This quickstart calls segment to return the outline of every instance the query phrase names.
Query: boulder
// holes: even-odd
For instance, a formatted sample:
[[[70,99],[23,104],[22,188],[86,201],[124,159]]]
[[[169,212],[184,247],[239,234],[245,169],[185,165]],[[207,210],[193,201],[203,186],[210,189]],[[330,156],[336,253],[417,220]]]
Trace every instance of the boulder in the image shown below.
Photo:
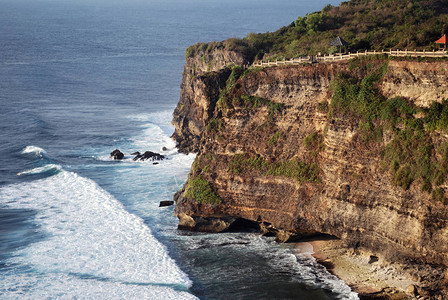
[[[132,159],[135,161],[141,161],[150,160],[154,161],[155,160],[161,160],[165,159],[165,156],[151,151],[147,151],[142,154],[140,152],[136,152],[131,155],[137,155]]]
[[[163,200],[165,201],[160,201],[159,206],[160,207],[170,206],[174,204],[174,201],[168,200]]]
[[[120,150],[116,149],[110,153],[110,157],[114,159],[115,160],[120,160],[124,158],[124,155]]]

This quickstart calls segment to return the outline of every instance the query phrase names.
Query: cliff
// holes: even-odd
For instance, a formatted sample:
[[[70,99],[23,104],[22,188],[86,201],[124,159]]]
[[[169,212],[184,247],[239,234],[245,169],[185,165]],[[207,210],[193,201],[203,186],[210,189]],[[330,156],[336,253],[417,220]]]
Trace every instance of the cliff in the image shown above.
[[[179,103],[174,113],[175,137],[181,152],[198,152],[187,183],[177,194],[175,213],[179,218],[181,228],[218,232],[242,225],[256,227],[266,234],[275,234],[278,241],[289,241],[320,233],[332,235],[342,240],[347,247],[365,249],[390,261],[397,261],[418,266],[414,275],[428,293],[446,289],[448,273],[448,208],[446,202],[448,159],[448,125],[443,120],[448,119],[448,106],[444,99],[448,97],[448,62],[424,62],[387,59],[360,60],[337,63],[274,67],[245,70],[230,64],[240,65],[245,62],[244,56],[231,51],[218,50],[209,57],[200,51],[186,60]]]

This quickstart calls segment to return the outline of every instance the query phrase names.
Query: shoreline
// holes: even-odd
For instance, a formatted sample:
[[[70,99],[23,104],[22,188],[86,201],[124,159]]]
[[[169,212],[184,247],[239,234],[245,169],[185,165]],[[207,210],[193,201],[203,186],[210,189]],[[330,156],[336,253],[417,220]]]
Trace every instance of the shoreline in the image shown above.
[[[307,254],[312,256],[332,274],[344,281],[353,291],[357,293],[360,299],[412,299],[418,295],[417,288],[417,282],[408,274],[404,272],[400,265],[387,262],[380,258],[372,254],[365,252],[349,250],[344,247],[342,241],[334,238],[324,236],[320,236],[295,243],[294,250],[296,254]]]

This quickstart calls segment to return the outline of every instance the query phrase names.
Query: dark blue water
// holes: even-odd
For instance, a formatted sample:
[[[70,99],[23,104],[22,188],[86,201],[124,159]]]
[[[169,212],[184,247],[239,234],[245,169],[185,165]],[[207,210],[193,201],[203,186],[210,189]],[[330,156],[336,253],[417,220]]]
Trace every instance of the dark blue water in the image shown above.
[[[199,234],[177,231],[171,208],[158,208],[159,201],[170,199],[185,181],[194,156],[178,154],[172,139],[171,114],[178,100],[185,48],[194,43],[244,36],[250,32],[272,31],[293,21],[297,16],[319,9],[329,1],[238,1],[234,0],[102,1],[0,1],[0,298],[39,298],[78,297],[82,298],[221,299],[269,299],[273,298],[322,299],[356,297],[346,285],[329,274],[310,257],[294,255],[291,248],[251,233]],[[132,162],[128,153],[147,150],[162,152],[170,158],[158,165]],[[122,162],[111,161],[108,154],[116,148],[121,149],[128,157]]]

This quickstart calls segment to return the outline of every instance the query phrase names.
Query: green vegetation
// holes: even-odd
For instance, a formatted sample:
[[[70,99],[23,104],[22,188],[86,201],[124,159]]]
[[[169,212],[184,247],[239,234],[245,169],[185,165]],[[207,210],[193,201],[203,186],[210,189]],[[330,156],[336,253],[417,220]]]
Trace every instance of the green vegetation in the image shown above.
[[[232,99],[232,103],[233,107],[240,107],[245,109],[249,111],[257,108],[263,106],[265,106],[269,108],[269,116],[271,117],[276,113],[280,112],[285,108],[284,104],[280,103],[276,103],[272,101],[267,99],[254,96],[243,95],[239,97],[235,97]]]
[[[205,130],[210,133],[217,133],[223,129],[224,127],[224,122],[222,119],[218,118],[212,118],[207,124]]]
[[[214,62],[214,61],[212,58],[207,64],[207,72],[208,72],[212,69]]]
[[[276,145],[277,143],[280,139],[284,139],[284,134],[282,132],[278,131],[276,131],[273,135],[268,141],[268,144],[271,145]]]
[[[385,167],[389,170],[394,184],[406,190],[416,180],[420,181],[422,190],[428,192],[433,191],[433,199],[439,198],[443,194],[438,187],[445,183],[448,173],[448,143],[438,144],[434,142],[433,135],[440,131],[448,132],[448,101],[445,100],[441,103],[434,102],[429,109],[420,109],[404,99],[399,97],[388,99],[382,96],[377,86],[384,75],[387,68],[387,61],[383,63],[356,60],[351,63],[350,70],[359,74],[340,74],[330,83],[333,94],[328,117],[335,118],[341,118],[358,122],[359,138],[366,143],[370,143],[370,148],[381,150]],[[390,142],[383,146],[383,138],[385,134],[391,136]],[[315,139],[311,135],[305,139],[305,145],[309,145]]]
[[[221,91],[217,104],[218,109],[222,111],[226,111],[229,107],[229,102],[228,95],[231,90],[236,82],[240,77],[243,74],[244,70],[241,66],[236,65],[231,67],[231,73],[228,78],[226,83],[226,87]]]
[[[332,101],[330,107],[330,115],[336,114],[345,116],[349,115],[367,122],[370,122],[378,117],[384,100],[381,96],[376,86],[384,75],[387,70],[388,62],[376,68],[374,64],[366,64],[366,62],[359,60],[355,60],[351,62],[350,69],[357,69],[358,72],[363,72],[368,73],[360,80],[349,73],[345,74],[338,74],[332,82],[330,87],[333,92]]]
[[[197,156],[194,161],[191,168],[191,173],[194,174],[197,172],[199,165],[199,161],[198,156]]]
[[[269,162],[258,156],[256,157],[251,157],[246,154],[236,154],[229,163],[228,170],[233,173],[240,174],[253,170],[257,170],[266,176],[281,176],[295,179],[298,183],[309,182],[318,182],[318,177],[319,169],[316,163],[306,164],[308,163],[303,162],[296,158],[293,158],[284,162]]]
[[[323,148],[323,136],[317,132],[314,132],[304,138],[304,142],[305,146],[309,149],[319,149]]]
[[[435,130],[441,130],[448,131],[448,100],[444,100],[442,103],[434,102],[427,111],[424,120],[428,129],[432,131]]]
[[[442,188],[436,188],[432,193],[432,197],[433,201],[440,202],[443,204],[447,204],[446,200],[444,196],[445,192]]]
[[[269,109],[269,116],[272,117],[276,113],[280,112],[285,106],[281,103],[276,103],[270,100],[254,96],[244,95],[237,97],[233,97],[229,96],[230,93],[237,80],[243,76],[247,76],[248,72],[247,74],[241,66],[234,65],[236,66],[232,66],[232,70],[226,83],[226,87],[221,91],[220,96],[217,102],[218,109],[225,112],[231,106],[235,107],[239,107],[243,108],[248,111],[255,109],[262,106],[267,106]]]
[[[185,197],[193,199],[200,203],[207,204],[222,204],[222,199],[213,191],[211,186],[209,182],[200,177],[197,177],[193,179],[189,179],[186,189]]]
[[[284,57],[288,58],[319,53],[332,53],[339,51],[334,47],[327,46],[329,42],[337,36],[340,36],[349,43],[347,50],[354,52],[358,50],[373,49],[379,50],[386,49],[424,49],[431,50],[438,47],[433,42],[448,30],[448,7],[445,0],[354,0],[342,2],[338,8],[328,5],[319,11],[300,16],[288,25],[274,32],[262,33],[251,33],[243,39],[230,39],[219,43],[197,44],[187,49],[186,54],[187,58],[194,55],[199,51],[209,52],[216,48],[242,52],[246,60],[251,62],[258,59],[280,59]]]
[[[329,106],[327,101],[324,101],[317,104],[319,105],[317,107],[320,112],[324,113],[328,113],[329,109]]]

